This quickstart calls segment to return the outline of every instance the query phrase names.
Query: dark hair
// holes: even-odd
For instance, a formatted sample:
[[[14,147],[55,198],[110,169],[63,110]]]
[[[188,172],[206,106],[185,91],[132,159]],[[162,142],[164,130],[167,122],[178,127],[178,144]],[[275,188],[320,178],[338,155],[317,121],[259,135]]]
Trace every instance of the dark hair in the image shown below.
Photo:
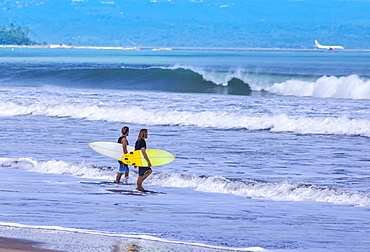
[[[124,135],[128,133],[129,131],[129,127],[125,126],[124,126],[121,131],[122,133],[122,135]]]

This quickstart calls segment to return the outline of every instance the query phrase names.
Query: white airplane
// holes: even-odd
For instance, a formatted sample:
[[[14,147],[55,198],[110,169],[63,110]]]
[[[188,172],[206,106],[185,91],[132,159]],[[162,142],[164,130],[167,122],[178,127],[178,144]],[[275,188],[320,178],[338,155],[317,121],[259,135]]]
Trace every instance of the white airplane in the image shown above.
[[[316,39],[315,41],[315,45],[317,48],[324,49],[332,50],[341,49],[345,49],[341,46],[326,46],[320,45],[318,41]]]

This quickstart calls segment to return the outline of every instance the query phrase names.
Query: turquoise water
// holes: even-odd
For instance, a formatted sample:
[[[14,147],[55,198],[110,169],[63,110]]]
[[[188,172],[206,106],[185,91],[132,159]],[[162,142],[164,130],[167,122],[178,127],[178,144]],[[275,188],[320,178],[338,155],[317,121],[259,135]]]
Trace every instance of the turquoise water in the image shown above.
[[[347,52],[267,52],[171,51],[167,52],[131,51],[25,49],[12,51],[2,47],[0,61],[0,131],[0,168],[2,173],[0,209],[0,236],[37,239],[46,242],[45,247],[70,251],[112,251],[115,247],[127,252],[133,244],[141,251],[209,251],[229,250],[308,251],[367,251],[370,235],[368,218],[370,203],[369,163],[370,111],[369,53]],[[154,172],[143,185],[161,194],[135,195],[130,193],[134,185],[119,185],[100,182],[114,180],[118,163],[96,153],[86,144],[97,141],[116,141],[124,125],[130,126],[129,142],[134,143],[141,127],[149,130],[148,147],[170,151],[178,158],[170,164],[153,168]],[[129,182],[135,184],[137,174],[132,166]]]

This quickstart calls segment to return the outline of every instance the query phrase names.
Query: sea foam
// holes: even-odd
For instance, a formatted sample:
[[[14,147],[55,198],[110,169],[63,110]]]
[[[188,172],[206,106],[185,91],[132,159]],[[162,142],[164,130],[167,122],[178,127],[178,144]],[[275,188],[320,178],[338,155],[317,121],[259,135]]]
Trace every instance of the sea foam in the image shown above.
[[[345,135],[356,135],[370,137],[370,121],[363,119],[352,119],[345,116],[337,117],[317,117],[295,116],[289,116],[285,114],[275,115],[246,115],[242,111],[233,113],[222,111],[183,111],[163,109],[145,109],[135,106],[122,107],[110,106],[104,106],[81,104],[46,104],[42,103],[18,104],[11,102],[0,102],[0,117],[27,115],[53,117],[68,117],[86,120],[97,120],[138,124],[153,125],[190,126],[225,129],[268,130],[274,132],[291,132],[301,134],[322,134]],[[118,113],[121,117],[116,117]],[[136,116],[140,113],[140,117]]]
[[[151,184],[168,187],[185,187],[200,191],[206,192],[230,194],[257,199],[261,199],[277,201],[301,201],[324,202],[343,205],[348,205],[362,207],[370,207],[370,193],[364,192],[345,190],[335,187],[324,187],[311,184],[299,183],[292,184],[287,181],[283,181],[279,183],[258,182],[251,180],[247,181],[243,180],[233,180],[218,176],[205,176],[189,175],[173,173],[162,173],[154,175],[150,180]]]
[[[72,228],[67,228],[56,226],[39,226],[25,225],[16,223],[0,222],[0,233],[7,237],[13,237],[19,239],[23,239],[34,240],[45,243],[43,247],[47,249],[51,249],[67,251],[90,251],[99,252],[112,251],[112,247],[116,251],[139,251],[135,248],[139,247],[141,251],[153,251],[153,247],[159,251],[234,251],[245,251],[250,252],[265,251],[262,247],[237,248],[214,246],[198,243],[175,241],[168,240],[149,235],[137,234],[119,234],[82,229]]]
[[[189,188],[203,192],[207,192],[229,194],[257,199],[261,199],[277,201],[301,201],[324,202],[335,204],[362,207],[370,207],[370,193],[351,190],[346,190],[335,187],[318,186],[313,184],[299,183],[290,183],[287,181],[282,181],[278,183],[261,182],[253,180],[240,180],[230,179],[219,176],[205,176],[191,175],[179,173],[164,172],[162,173],[155,173],[147,179],[148,184],[164,187],[176,187]],[[43,173],[64,174],[84,178],[103,180],[110,180],[114,177],[116,170],[111,168],[97,166],[93,164],[83,163],[69,163],[62,161],[51,160],[49,161],[38,161],[31,158],[9,159],[11,158],[0,158],[0,166],[15,169],[21,169]],[[130,179],[135,180],[136,172],[132,172]]]
[[[116,169],[105,167],[97,166],[93,164],[87,163],[69,163],[62,161],[53,160],[45,161],[38,161],[32,158],[21,158],[17,159],[7,158],[0,158],[0,167],[6,167],[14,169],[20,169],[48,174],[65,174],[83,178],[96,179],[102,179],[111,180],[116,173]]]

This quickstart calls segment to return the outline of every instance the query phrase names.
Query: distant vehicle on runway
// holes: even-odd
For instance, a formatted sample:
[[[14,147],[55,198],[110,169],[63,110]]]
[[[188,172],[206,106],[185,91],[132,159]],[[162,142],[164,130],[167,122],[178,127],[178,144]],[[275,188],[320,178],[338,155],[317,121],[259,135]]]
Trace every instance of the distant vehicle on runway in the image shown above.
[[[326,49],[330,50],[345,49],[341,46],[326,46],[319,44],[319,43],[316,39],[315,42],[315,46],[320,49]]]

